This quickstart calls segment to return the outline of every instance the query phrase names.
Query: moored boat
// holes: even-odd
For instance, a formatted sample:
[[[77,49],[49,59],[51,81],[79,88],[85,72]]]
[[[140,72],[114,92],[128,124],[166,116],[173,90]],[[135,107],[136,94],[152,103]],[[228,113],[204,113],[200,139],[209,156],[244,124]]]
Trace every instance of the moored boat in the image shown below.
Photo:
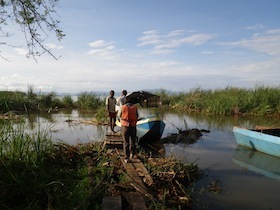
[[[165,123],[162,120],[158,115],[154,115],[138,120],[136,127],[137,129],[137,137],[139,142],[155,141],[160,140],[165,127]]]
[[[233,131],[237,144],[246,147],[265,153],[271,155],[278,157],[280,157],[280,129],[278,128],[255,129],[248,129],[236,126],[234,126]]]
[[[165,126],[165,124],[162,119],[158,114],[157,114],[139,119],[138,120],[136,125],[137,133],[136,135],[138,140],[138,143],[141,143],[151,141],[155,141],[160,140],[164,130]],[[161,102],[160,97],[149,92],[145,91],[137,91],[129,94],[125,97],[129,97],[133,104],[139,104],[143,108],[157,107],[161,105]],[[120,119],[117,119],[116,124],[117,126],[121,127],[121,124]]]

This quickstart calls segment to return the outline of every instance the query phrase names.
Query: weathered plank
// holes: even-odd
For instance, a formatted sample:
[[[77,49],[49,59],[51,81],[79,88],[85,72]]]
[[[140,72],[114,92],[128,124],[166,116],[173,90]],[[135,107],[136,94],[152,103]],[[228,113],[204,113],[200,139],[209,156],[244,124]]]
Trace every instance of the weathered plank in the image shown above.
[[[137,192],[123,192],[122,194],[125,198],[129,204],[132,210],[148,210],[147,206],[146,208],[145,200],[143,196]]]
[[[122,207],[122,200],[121,195],[117,196],[107,196],[103,197],[102,204],[102,210],[120,210],[124,209]]]
[[[146,168],[142,162],[133,162],[133,164],[139,176],[142,177],[143,181],[149,186],[150,186],[154,183],[152,178]]]
[[[131,180],[131,183],[136,186],[136,187],[142,191],[143,191],[144,194],[149,192],[148,191],[148,190],[144,183],[142,179],[138,174],[132,162],[125,163],[123,158],[121,158],[121,159],[123,163],[123,165],[128,175]]]
[[[147,187],[142,178],[141,178],[136,170],[135,165],[134,167],[135,162],[131,162],[125,163],[123,157],[121,157],[121,159],[123,163],[125,169],[127,173],[129,178],[130,178],[130,185],[138,192],[143,196],[144,196],[152,200],[154,200],[153,196],[150,193]],[[140,161],[139,158],[138,160]]]
[[[117,133],[115,134],[108,134],[106,135],[104,140],[103,143],[103,149],[106,146],[117,146],[115,147],[123,146],[123,139],[121,135],[122,134]]]

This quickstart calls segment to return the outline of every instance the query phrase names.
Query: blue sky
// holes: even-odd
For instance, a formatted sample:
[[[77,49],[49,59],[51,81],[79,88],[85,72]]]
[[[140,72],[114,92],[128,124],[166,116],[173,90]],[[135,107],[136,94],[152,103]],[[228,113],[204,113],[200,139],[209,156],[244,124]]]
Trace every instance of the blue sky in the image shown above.
[[[29,85],[33,86],[36,91],[49,91],[74,93],[111,90],[120,91],[125,88],[129,91],[148,89],[164,89],[172,91],[188,91],[194,88],[211,89],[224,88],[230,86],[236,87],[253,88],[260,85],[280,86],[280,0],[145,0],[141,1],[119,0],[60,0],[60,5],[57,12],[61,21],[60,26],[66,35],[62,41],[58,41],[52,36],[45,42],[55,55],[62,57],[55,61],[51,56],[45,55],[38,58],[37,63],[32,59],[25,58],[24,39],[22,34],[17,33],[11,40],[21,43],[22,47],[10,48],[1,46],[1,55],[9,58],[10,62],[0,59],[0,90],[19,90],[26,91]]]

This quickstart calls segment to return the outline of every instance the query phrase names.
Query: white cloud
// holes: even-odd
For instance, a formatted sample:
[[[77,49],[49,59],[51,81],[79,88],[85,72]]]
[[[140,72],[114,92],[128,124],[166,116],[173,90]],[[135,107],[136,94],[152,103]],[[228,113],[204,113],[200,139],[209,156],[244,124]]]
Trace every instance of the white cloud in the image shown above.
[[[238,47],[243,47],[243,48],[259,52],[266,53],[266,54],[275,56],[275,55],[279,56],[280,54],[280,29],[276,29],[272,30],[268,30],[262,33],[255,34],[249,39],[244,39],[239,41],[233,42],[223,43],[223,45],[233,46]]]
[[[187,44],[196,45],[201,45],[212,39],[216,38],[216,36],[211,34],[196,34],[189,37],[186,37],[180,40],[181,43],[185,44],[189,43]]]
[[[202,51],[202,54],[209,55],[211,55],[215,53],[212,51]]]
[[[15,48],[16,54],[21,55],[27,56],[28,52],[26,49],[20,48]]]
[[[99,40],[89,43],[89,46],[93,48],[93,49],[88,51],[89,56],[90,55],[93,55],[98,57],[102,59],[109,60],[113,60],[117,59],[118,56],[115,50],[116,46],[115,47],[114,42],[106,42],[103,40]]]
[[[259,30],[264,28],[265,27],[261,24],[255,24],[257,25],[249,26],[245,27],[246,30]]]
[[[115,43],[113,42],[106,42],[103,40],[96,40],[98,41],[91,42],[90,41],[89,46],[93,48],[98,48],[107,47],[108,45],[112,45]]]
[[[176,51],[174,50],[167,49],[169,50],[165,49],[155,49],[151,51],[151,54],[158,55],[163,55],[170,54]]]
[[[169,37],[176,36],[180,35],[184,33],[184,30],[173,30],[175,31],[171,31],[166,35]]]
[[[160,35],[156,33],[159,33],[155,30],[151,31],[147,31],[143,33],[145,35],[138,39],[141,43],[137,45],[140,46],[152,45],[153,49],[151,51],[152,54],[165,54],[172,53],[176,51],[175,49],[187,44],[196,46],[197,45],[201,45],[212,39],[213,39],[217,36],[210,34],[195,34],[188,36],[181,37],[184,35],[184,30],[175,30],[170,32],[165,35],[166,34]]]
[[[148,31],[142,33],[145,35],[137,39],[142,42],[141,43],[137,45],[139,46],[152,45],[156,45],[162,43],[161,36],[159,35],[157,35],[157,31],[155,30],[151,31]]]
[[[51,49],[56,49],[60,50],[64,48],[62,45],[57,45],[53,43],[47,43],[46,46]]]

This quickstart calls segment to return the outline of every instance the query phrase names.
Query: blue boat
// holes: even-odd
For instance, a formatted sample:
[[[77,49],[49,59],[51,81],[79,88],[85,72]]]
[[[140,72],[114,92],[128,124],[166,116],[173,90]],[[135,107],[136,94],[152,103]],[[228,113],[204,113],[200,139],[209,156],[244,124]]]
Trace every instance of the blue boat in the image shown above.
[[[265,154],[245,147],[239,146],[237,146],[232,159],[233,159],[233,163],[238,164],[236,165],[240,166],[245,169],[265,176],[271,178],[275,179],[280,180],[280,158]]]
[[[165,124],[161,118],[158,114],[157,114],[139,119],[138,120],[136,126],[138,143],[145,143],[153,141],[157,141],[161,139],[165,126]],[[144,108],[158,107],[161,105],[161,101],[159,96],[155,95],[152,93],[145,91],[137,91],[129,94],[125,97],[130,97],[132,103],[135,104],[140,104],[141,107]],[[121,127],[121,123],[119,118],[116,121],[116,125],[120,127]]]
[[[236,126],[234,126],[233,131],[237,144],[246,147],[268,154],[273,156],[280,157],[280,130],[279,128],[257,129],[248,129]]]
[[[158,115],[153,115],[145,118],[139,119],[136,125],[137,130],[137,134],[138,142],[142,142],[155,141],[160,140],[165,127],[165,124]]]

